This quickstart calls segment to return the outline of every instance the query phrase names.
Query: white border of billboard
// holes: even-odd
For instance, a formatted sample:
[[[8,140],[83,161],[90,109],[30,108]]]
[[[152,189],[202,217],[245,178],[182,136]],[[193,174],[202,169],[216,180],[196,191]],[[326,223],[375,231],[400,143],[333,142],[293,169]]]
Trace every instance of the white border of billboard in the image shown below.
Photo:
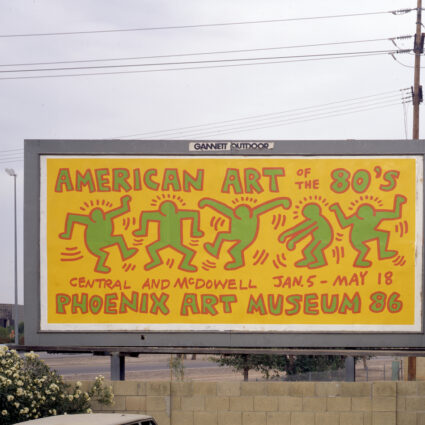
[[[422,296],[423,284],[422,280],[423,228],[423,156],[415,155],[338,155],[338,158],[345,159],[355,158],[370,159],[388,158],[399,159],[415,159],[416,165],[416,203],[415,226],[416,230],[415,243],[415,309],[413,325],[318,325],[310,324],[306,325],[282,324],[277,325],[205,324],[184,324],[180,323],[164,324],[125,323],[115,324],[94,324],[90,323],[56,324],[48,323],[47,310],[47,208],[47,193],[46,189],[47,175],[46,159],[51,158],[135,158],[139,159],[148,158],[193,159],[197,156],[173,155],[160,156],[156,155],[67,155],[60,154],[56,155],[40,155],[40,331],[50,331],[54,332],[75,331],[95,332],[99,331],[136,332],[188,332],[192,331],[207,332],[245,332],[314,333],[318,332],[337,333],[368,333],[403,332],[416,333],[422,331]],[[272,155],[276,159],[334,159],[336,156],[326,155]],[[228,156],[208,156],[209,159],[222,159]],[[230,155],[232,159],[245,158],[242,156]],[[257,156],[254,157],[259,160],[270,157]]]

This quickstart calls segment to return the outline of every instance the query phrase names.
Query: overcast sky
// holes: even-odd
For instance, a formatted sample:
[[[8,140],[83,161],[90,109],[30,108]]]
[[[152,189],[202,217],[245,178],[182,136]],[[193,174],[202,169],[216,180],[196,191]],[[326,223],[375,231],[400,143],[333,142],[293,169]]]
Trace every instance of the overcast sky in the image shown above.
[[[18,175],[18,199],[20,304],[23,300],[22,280],[23,150],[23,139],[104,139],[135,135],[131,138],[178,137],[202,139],[398,139],[411,138],[412,107],[401,103],[402,91],[413,83],[413,56],[409,53],[396,55],[399,64],[388,54],[370,56],[306,61],[308,55],[397,50],[388,38],[415,34],[416,11],[397,16],[387,13],[348,17],[220,26],[71,35],[16,37],[3,37],[9,35],[179,26],[328,16],[390,11],[416,7],[416,0],[359,0],[353,1],[319,0],[0,0],[0,153],[0,168],[13,167]],[[262,62],[282,62],[257,65],[58,78],[4,79],[12,77],[165,69],[231,64],[226,62],[204,64],[155,66],[147,68],[111,68],[86,70],[12,73],[3,71],[22,69],[36,69],[36,65],[10,66],[5,65],[186,54],[251,49],[270,49],[197,56],[181,56],[140,60],[43,65],[37,67],[52,68],[248,58],[281,58]],[[0,302],[13,302],[13,180],[3,170],[0,174],[0,236],[2,243],[0,254]],[[385,40],[285,49],[269,48],[370,40]],[[413,39],[396,41],[400,49],[412,49]],[[159,131],[216,123],[216,125],[161,133]],[[296,62],[282,63],[285,56],[299,56]],[[288,111],[284,114],[265,115]]]

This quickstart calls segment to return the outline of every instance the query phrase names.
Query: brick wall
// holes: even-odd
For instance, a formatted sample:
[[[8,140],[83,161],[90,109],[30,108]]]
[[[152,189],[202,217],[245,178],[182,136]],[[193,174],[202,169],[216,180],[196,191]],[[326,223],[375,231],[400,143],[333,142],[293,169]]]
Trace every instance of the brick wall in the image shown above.
[[[221,382],[217,383],[205,382],[156,382],[118,381],[112,383],[115,396],[115,405],[110,407],[93,406],[95,411],[105,411],[149,414],[155,417],[159,425],[425,425],[425,382],[361,382],[355,383],[265,382]]]

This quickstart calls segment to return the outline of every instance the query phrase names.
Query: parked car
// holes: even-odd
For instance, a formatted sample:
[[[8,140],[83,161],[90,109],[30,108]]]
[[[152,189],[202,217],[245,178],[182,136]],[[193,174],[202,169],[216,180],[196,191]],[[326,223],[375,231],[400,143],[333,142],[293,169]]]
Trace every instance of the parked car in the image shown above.
[[[156,421],[151,416],[135,414],[107,413],[96,413],[92,414],[80,414],[60,415],[42,418],[18,423],[21,425],[88,425],[157,425]]]

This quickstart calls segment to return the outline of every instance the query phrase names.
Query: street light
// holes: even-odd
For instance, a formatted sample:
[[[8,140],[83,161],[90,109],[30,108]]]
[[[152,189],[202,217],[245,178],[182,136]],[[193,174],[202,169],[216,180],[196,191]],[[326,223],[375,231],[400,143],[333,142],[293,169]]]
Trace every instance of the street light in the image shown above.
[[[18,345],[19,343],[18,313],[18,294],[17,271],[17,218],[16,195],[16,181],[17,175],[15,171],[10,168],[6,168],[5,170],[8,175],[14,177],[14,280],[15,288],[14,286],[15,291],[14,314],[14,330],[15,334],[14,336],[15,340],[15,344]]]

